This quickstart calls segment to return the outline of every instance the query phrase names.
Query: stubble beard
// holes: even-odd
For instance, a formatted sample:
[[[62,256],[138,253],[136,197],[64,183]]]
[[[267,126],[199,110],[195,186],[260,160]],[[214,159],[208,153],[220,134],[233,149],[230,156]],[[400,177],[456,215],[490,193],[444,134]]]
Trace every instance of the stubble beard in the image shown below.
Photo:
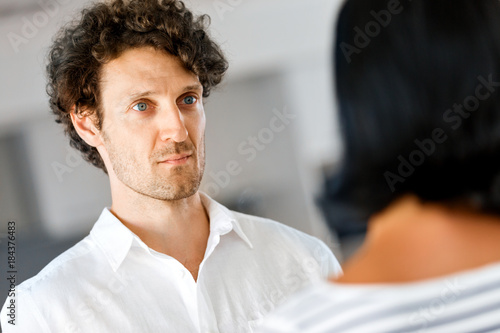
[[[200,186],[204,171],[205,165],[205,152],[204,135],[201,139],[197,150],[192,143],[181,142],[173,144],[153,153],[148,161],[149,165],[142,164],[131,154],[127,150],[121,151],[113,145],[106,135],[103,135],[112,168],[118,180],[133,191],[144,196],[157,200],[168,201],[177,201],[190,197],[196,193]],[[163,157],[173,154],[178,154],[190,150],[194,153],[190,158],[195,159],[188,165],[175,166],[170,168],[169,172],[162,169],[158,162]]]

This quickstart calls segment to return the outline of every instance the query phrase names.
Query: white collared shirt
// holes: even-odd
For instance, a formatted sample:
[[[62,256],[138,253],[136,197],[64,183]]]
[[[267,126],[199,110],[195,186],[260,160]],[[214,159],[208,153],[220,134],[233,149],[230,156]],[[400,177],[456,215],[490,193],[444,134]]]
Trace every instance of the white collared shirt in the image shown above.
[[[217,332],[237,333],[253,331],[267,314],[294,292],[317,281],[341,272],[340,266],[329,249],[319,240],[294,229],[270,220],[231,211],[201,193],[202,200],[210,219],[210,233],[204,258],[200,265],[197,283],[183,265],[175,259],[151,249],[126,227],[106,208],[87,237],[49,263],[39,274],[17,286],[15,301],[15,326],[9,323],[9,299],[5,302],[0,315],[3,332],[43,333],[156,332],[202,333]]]

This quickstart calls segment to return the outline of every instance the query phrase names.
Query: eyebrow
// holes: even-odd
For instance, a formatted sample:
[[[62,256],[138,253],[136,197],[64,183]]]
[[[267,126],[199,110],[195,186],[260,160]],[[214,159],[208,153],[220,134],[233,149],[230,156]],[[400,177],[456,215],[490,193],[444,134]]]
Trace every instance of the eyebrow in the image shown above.
[[[183,90],[183,92],[185,92],[193,90],[203,90],[203,86],[200,84],[193,84],[195,85],[186,86]]]
[[[142,91],[140,92],[135,92],[131,94],[128,95],[128,100],[131,101],[135,99],[149,96],[153,95],[157,92],[153,91]]]

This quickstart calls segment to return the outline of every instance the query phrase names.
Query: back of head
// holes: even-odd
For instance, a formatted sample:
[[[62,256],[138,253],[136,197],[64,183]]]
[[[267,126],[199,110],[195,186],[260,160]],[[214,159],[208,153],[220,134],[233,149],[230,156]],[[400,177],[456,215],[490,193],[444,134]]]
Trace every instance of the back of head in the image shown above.
[[[423,200],[447,203],[460,202],[483,212],[500,213],[500,3],[496,0],[401,0],[346,0],[339,17],[335,47],[336,65],[336,82],[339,106],[339,115],[345,146],[344,160],[339,174],[327,182],[326,201],[347,202],[363,212],[364,217],[375,214],[406,193],[415,194]]]

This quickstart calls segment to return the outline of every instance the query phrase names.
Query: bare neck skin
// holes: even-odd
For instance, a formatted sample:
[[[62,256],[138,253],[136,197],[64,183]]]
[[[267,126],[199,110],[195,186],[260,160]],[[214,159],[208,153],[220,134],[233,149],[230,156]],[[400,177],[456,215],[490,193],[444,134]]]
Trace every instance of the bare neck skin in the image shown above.
[[[205,252],[209,235],[209,219],[198,192],[187,198],[175,201],[166,201],[154,199],[134,192],[114,177],[110,177],[112,181],[112,202],[111,212],[128,228],[134,233],[149,247],[156,251],[170,256],[176,259],[190,271],[195,281],[197,280],[199,266],[203,259]]]
[[[366,240],[362,247],[344,266],[344,275],[336,280],[331,280],[340,283],[401,283],[434,278],[476,268],[500,261],[500,217],[474,213],[469,211],[448,208],[438,204],[422,203],[414,196],[407,196],[394,203],[385,210],[370,220]]]

